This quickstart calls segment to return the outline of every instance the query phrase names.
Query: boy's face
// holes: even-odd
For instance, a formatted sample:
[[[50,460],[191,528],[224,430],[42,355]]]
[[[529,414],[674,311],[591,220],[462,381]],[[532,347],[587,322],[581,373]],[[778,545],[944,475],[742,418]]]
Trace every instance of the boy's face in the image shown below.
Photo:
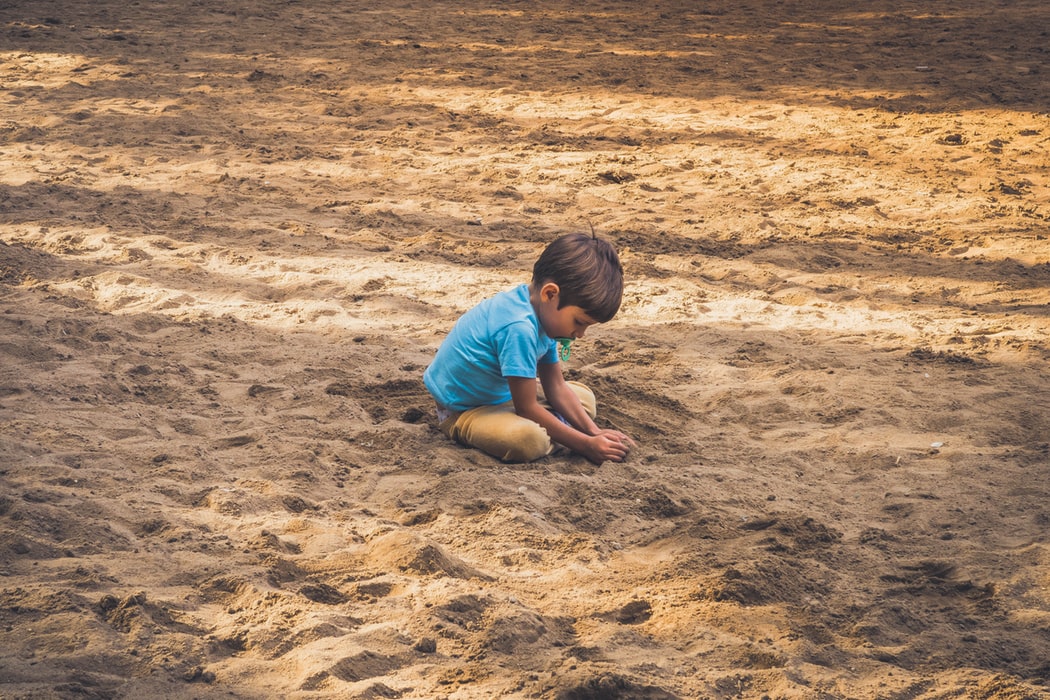
[[[598,322],[581,307],[568,305],[558,308],[559,298],[557,285],[548,283],[540,290],[537,314],[544,331],[550,338],[569,338],[574,339],[583,337],[587,329]]]

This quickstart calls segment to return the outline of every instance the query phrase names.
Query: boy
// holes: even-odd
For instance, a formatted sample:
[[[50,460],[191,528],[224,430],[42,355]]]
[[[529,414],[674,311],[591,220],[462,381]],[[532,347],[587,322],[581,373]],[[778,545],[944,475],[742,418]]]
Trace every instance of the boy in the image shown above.
[[[505,462],[530,462],[549,454],[558,443],[598,464],[607,460],[622,461],[636,443],[620,431],[601,429],[595,423],[595,396],[587,387],[564,379],[558,359],[567,359],[570,340],[582,337],[589,326],[611,320],[620,307],[623,287],[623,270],[613,245],[594,236],[579,233],[562,236],[550,244],[535,263],[531,284],[523,284],[485,300],[462,316],[447,336],[424,375],[425,385],[438,403],[439,429],[451,439],[475,447]],[[542,389],[542,401],[538,395],[537,378]]]

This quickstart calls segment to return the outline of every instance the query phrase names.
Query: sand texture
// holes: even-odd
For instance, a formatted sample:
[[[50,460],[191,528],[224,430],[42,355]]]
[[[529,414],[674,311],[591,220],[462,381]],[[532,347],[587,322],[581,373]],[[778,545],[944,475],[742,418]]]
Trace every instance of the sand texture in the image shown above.
[[[1042,0],[861,1],[364,0],[14,0],[0,3],[0,698],[605,699],[1032,700],[1050,695],[1050,6]],[[508,466],[441,437],[420,375],[456,318],[481,299],[527,280],[538,252],[559,233],[593,230],[619,247],[629,277],[622,312],[575,344],[565,372],[596,389],[601,422],[638,439],[628,461],[597,466],[573,454]]]

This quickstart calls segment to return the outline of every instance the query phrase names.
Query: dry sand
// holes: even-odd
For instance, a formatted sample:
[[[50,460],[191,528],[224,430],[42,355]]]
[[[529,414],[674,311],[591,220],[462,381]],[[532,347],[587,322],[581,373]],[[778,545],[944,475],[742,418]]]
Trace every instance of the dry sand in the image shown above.
[[[1050,97],[1050,8],[1043,0],[918,2],[808,0],[503,2],[259,0],[206,2],[15,0],[0,4],[0,686],[2,698],[881,698],[1050,698]],[[630,284],[621,314],[577,344],[566,371],[597,389],[603,420],[640,441],[627,463],[596,466],[574,455],[509,466],[443,440],[419,376],[456,317],[484,297],[526,280],[536,254],[558,233],[593,228],[621,248]]]

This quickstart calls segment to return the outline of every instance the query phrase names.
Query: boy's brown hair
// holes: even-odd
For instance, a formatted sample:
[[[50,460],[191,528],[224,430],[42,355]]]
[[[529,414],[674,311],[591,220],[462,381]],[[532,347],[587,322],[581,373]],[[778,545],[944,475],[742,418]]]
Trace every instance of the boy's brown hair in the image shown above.
[[[612,244],[595,236],[582,233],[573,233],[562,236],[548,245],[534,265],[532,283],[537,287],[547,282],[553,282],[559,286],[559,308],[569,305],[578,306],[596,321],[602,323],[609,321],[615,316],[621,304],[623,289],[623,269],[616,251]]]

